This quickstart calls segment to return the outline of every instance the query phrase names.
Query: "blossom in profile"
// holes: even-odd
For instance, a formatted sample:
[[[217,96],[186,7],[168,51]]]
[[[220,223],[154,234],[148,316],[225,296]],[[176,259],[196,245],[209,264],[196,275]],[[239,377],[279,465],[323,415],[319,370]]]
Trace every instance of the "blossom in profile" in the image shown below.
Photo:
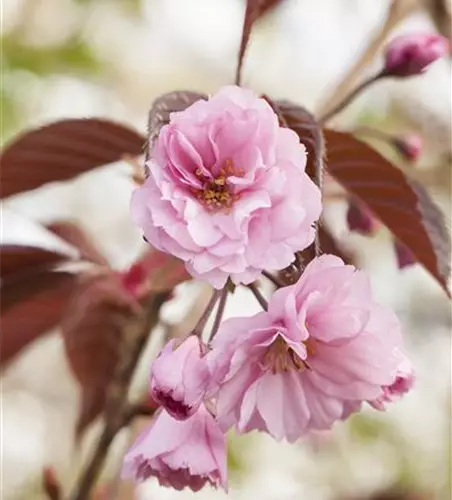
[[[394,383],[400,361],[401,334],[399,321],[391,310],[376,303],[373,299],[367,275],[332,255],[323,255],[309,263],[297,284],[278,290],[271,298],[268,311],[250,317],[229,319],[223,323],[212,343],[213,350],[207,355],[213,376],[217,381],[217,418],[224,431],[234,425],[240,433],[255,429],[268,432],[276,439],[285,439],[292,442],[309,432],[330,429],[335,422],[346,418],[361,407],[362,403],[381,397],[382,388]]]
[[[387,47],[385,57],[385,74],[397,77],[406,77],[420,74],[433,62],[449,53],[450,49],[450,45],[446,37],[436,34],[410,34],[397,37],[390,41]]]
[[[278,270],[288,266],[294,260],[294,253],[307,247],[314,239],[313,225],[321,213],[321,193],[305,172],[307,154],[296,133],[288,128],[280,127],[277,116],[269,104],[249,90],[234,86],[223,88],[208,100],[199,100],[185,110],[171,115],[170,123],[164,126],[150,154],[148,179],[133,194],[131,207],[133,220],[143,230],[145,238],[155,247],[182,259],[193,276],[207,281],[217,288],[223,287],[229,276],[235,284],[253,282],[263,269]]]
[[[207,484],[216,487],[220,486],[227,490],[227,458],[225,437],[212,416],[202,404],[196,413],[186,420],[180,421],[173,419],[165,410],[161,410],[156,416],[151,424],[136,441],[124,458],[122,475],[133,479],[138,482],[144,481],[151,477],[156,477],[162,486],[169,486],[181,491],[186,487],[194,491],[198,491]]]
[[[210,373],[203,356],[204,346],[197,336],[191,335],[181,342],[174,339],[167,344],[152,364],[150,381],[152,398],[163,406],[175,419],[182,420],[188,418],[197,411],[202,402],[210,380]]]

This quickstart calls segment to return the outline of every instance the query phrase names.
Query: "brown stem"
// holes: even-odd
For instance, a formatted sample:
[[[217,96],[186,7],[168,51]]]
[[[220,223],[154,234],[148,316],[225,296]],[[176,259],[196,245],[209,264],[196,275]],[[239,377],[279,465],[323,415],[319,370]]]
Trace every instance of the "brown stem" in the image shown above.
[[[416,8],[417,4],[415,0],[393,0],[384,23],[377,33],[372,37],[363,53],[348,71],[345,75],[342,80],[335,88],[334,92],[320,107],[318,114],[320,116],[329,115],[331,110],[337,107],[340,102],[343,101],[355,86],[363,71],[373,60],[380,50],[385,41],[396,25]]]
[[[211,298],[205,309],[198,322],[193,330],[193,335],[201,337],[206,324],[219,298],[220,298],[221,290],[214,290]]]
[[[158,409],[158,406],[154,407],[144,404],[129,405],[131,406],[124,413],[123,423],[123,427],[128,427],[135,418],[140,417],[152,417]]]
[[[255,297],[263,309],[266,311],[268,310],[268,303],[264,296],[261,293],[257,287],[255,283],[252,283],[246,286],[252,291],[252,292]]]
[[[452,43],[452,8],[449,0],[424,0],[423,2],[429,14],[439,33],[448,38],[449,42]]]
[[[261,274],[274,284],[277,288],[281,288],[285,286],[283,282],[278,278],[269,272],[264,270]]]
[[[122,355],[119,361],[114,378],[109,388],[108,398],[105,410],[105,426],[93,454],[86,467],[71,497],[72,500],[86,500],[89,496],[92,489],[101,471],[108,453],[109,448],[114,438],[123,425],[125,416],[129,407],[127,400],[128,392],[130,383],[141,354],[146,344],[150,331],[157,325],[160,307],[168,296],[167,292],[153,295],[145,306],[143,314],[135,321],[129,327],[124,333],[121,351]]]
[[[227,299],[228,293],[228,282],[221,291],[221,294],[219,303],[214,322],[210,336],[210,340],[212,340],[216,334],[219,328],[223,315]]]
[[[360,94],[374,83],[387,75],[383,72],[379,73],[365,80],[354,89],[347,95],[333,108],[322,116],[318,118],[318,125],[323,126],[332,118],[338,114],[350,104]]]

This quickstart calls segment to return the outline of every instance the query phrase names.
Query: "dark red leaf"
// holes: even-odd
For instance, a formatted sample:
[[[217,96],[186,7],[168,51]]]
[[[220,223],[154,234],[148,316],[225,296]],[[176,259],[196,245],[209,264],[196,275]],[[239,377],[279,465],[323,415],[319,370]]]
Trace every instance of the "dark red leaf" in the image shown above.
[[[408,179],[402,172],[369,146],[347,133],[325,130],[324,134],[327,146],[327,169],[336,180],[353,195],[357,197],[391,230],[395,237],[411,251],[415,257],[439,282],[449,295],[448,282],[450,271],[451,250],[450,245],[450,236],[446,226],[444,216],[432,200],[425,189],[413,180]]]
[[[60,121],[26,132],[4,148],[0,158],[0,194],[2,198],[18,193],[34,189],[50,182],[67,180],[82,173],[105,164],[120,160],[125,155],[142,155],[145,139],[142,135],[127,127],[107,120],[97,119],[70,119]]]
[[[67,221],[66,221],[49,224],[46,228],[77,249],[80,253],[80,258],[93,263],[104,266],[108,266],[108,263],[106,259],[96,247],[90,237],[84,232],[82,228],[75,224]]]
[[[299,136],[301,143],[305,145],[308,156],[306,171],[312,180],[321,188],[323,181],[323,172],[324,142],[322,132],[313,115],[303,107],[294,104],[287,101],[277,101],[273,102],[267,99],[279,117],[281,126],[289,127]]]
[[[33,341],[59,324],[78,279],[76,275],[63,272],[52,272],[46,271],[31,277],[23,277],[19,279],[9,280],[2,284],[0,299],[1,316],[0,321],[0,339],[1,343],[0,358],[2,368],[21,350]]]
[[[183,262],[175,257],[156,250],[150,250],[145,254],[136,262],[135,266],[140,266],[149,283],[149,287],[152,292],[163,292],[172,290],[177,285],[192,278],[187,271]]]
[[[2,280],[5,280],[17,274],[23,275],[28,273],[33,270],[40,269],[49,269],[70,259],[67,255],[38,247],[25,246],[17,245],[7,244],[0,246],[0,268]]]
[[[74,295],[63,320],[62,327],[66,351],[71,368],[82,387],[82,409],[78,425],[79,432],[95,418],[100,414],[104,407],[107,389],[115,371],[118,360],[121,343],[127,324],[139,313],[138,303],[125,290],[116,274],[111,273],[107,275],[94,277],[81,285]]]
[[[161,96],[154,101],[150,110],[148,118],[148,145],[146,149],[146,156],[148,158],[162,127],[169,123],[171,113],[182,111],[194,103],[202,99],[207,99],[207,95],[189,91],[174,91]]]
[[[282,0],[246,0],[246,7],[239,52],[237,69],[236,70],[236,84],[240,84],[241,80],[241,73],[244,57],[249,40],[252,28],[255,22],[262,17],[272,9],[282,2]]]

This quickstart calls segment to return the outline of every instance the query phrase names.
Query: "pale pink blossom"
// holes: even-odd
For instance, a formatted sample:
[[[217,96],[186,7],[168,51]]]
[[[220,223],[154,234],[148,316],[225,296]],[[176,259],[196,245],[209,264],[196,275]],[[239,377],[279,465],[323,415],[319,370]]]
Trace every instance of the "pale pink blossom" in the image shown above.
[[[209,370],[203,356],[204,347],[198,337],[192,335],[181,342],[174,339],[169,342],[154,361],[151,367],[151,394],[154,400],[160,404],[175,418],[181,420],[186,419],[197,411],[203,399],[209,384],[210,376]]]
[[[375,408],[381,410],[385,410],[387,403],[391,403],[397,401],[412,389],[414,385],[415,379],[413,368],[411,363],[407,357],[400,350],[399,355],[399,365],[394,379],[390,385],[384,386],[382,388],[382,393],[374,400],[368,402]]]
[[[227,458],[225,437],[215,420],[203,404],[195,414],[188,419],[183,421],[174,420],[166,411],[161,410],[154,419],[149,428],[144,431],[131,448],[125,457],[122,472],[123,477],[130,477],[139,482],[144,481],[150,477],[156,477],[161,485],[169,486],[181,491],[185,486],[194,491],[198,491],[206,484],[227,489]]]
[[[217,418],[224,431],[234,425],[240,433],[256,429],[268,432],[278,440],[284,438],[292,442],[309,431],[330,429],[335,421],[346,418],[352,413],[359,410],[363,402],[378,398],[383,387],[393,383],[399,365],[400,325],[394,313],[373,300],[368,279],[365,273],[343,263],[340,258],[330,255],[324,255],[312,261],[296,284],[279,290],[271,298],[268,311],[251,317],[230,319],[223,323],[213,341],[213,350],[207,355],[212,374],[217,383]]]
[[[314,239],[313,223],[319,218],[321,210],[320,191],[305,173],[307,154],[296,133],[279,125],[277,116],[269,104],[249,90],[229,85],[207,100],[200,100],[181,112],[172,114],[170,123],[162,128],[149,162],[149,175],[145,183],[134,192],[132,199],[132,217],[152,245],[185,261],[187,269],[193,276],[209,281],[215,288],[222,288],[230,275],[234,283],[249,283],[256,279],[263,269],[282,269],[294,260],[294,252],[307,247]]]
[[[419,74],[423,72],[428,65],[447,54],[450,50],[450,46],[447,38],[437,34],[408,34],[394,38],[387,46],[385,58],[385,71],[389,76],[405,77]]]

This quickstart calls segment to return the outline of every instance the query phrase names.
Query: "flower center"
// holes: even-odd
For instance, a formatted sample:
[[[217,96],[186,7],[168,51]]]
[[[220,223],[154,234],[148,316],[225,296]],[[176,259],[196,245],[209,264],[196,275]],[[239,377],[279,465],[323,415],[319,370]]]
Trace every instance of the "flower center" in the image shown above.
[[[226,159],[217,176],[213,178],[205,176],[201,169],[197,169],[195,174],[203,183],[202,189],[193,189],[193,192],[202,205],[210,212],[215,212],[223,210],[229,211],[235,201],[239,199],[241,195],[232,193],[231,189],[227,182],[228,177],[232,176],[241,177],[244,175],[244,170],[235,168],[232,159]]]
[[[311,369],[306,360],[302,360],[284,340],[280,335],[268,348],[263,358],[263,367],[271,369],[273,373],[278,373],[291,370],[302,371],[306,369]],[[305,345],[309,356],[315,355],[315,340],[309,337],[303,344]]]

